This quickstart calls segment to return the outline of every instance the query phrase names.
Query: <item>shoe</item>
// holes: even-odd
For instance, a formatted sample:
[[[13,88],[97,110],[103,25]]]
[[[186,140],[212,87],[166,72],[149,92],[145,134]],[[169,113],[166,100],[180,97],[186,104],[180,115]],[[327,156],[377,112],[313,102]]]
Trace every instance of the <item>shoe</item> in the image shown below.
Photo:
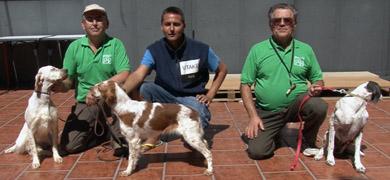
[[[159,140],[161,141],[157,144],[146,143],[142,144],[142,153],[144,153],[155,148],[160,146],[163,145],[163,141]]]
[[[114,153],[113,156],[118,157],[123,157],[121,156],[126,157],[128,157],[129,153],[128,147],[122,146],[124,147],[121,147],[114,149]]]
[[[128,157],[129,153],[129,149],[127,143],[122,143],[126,141],[123,141],[125,140],[119,139],[120,143],[119,143],[112,138],[111,137],[110,141],[108,141],[109,144],[114,151],[113,156],[118,157]]]
[[[69,155],[69,153],[67,151],[63,150],[61,146],[58,146],[58,152],[61,157],[64,157]]]
[[[315,144],[316,143],[308,143],[304,141],[302,141],[301,149],[301,153],[303,153],[303,155],[308,157],[312,157],[314,156],[318,153],[319,149]]]

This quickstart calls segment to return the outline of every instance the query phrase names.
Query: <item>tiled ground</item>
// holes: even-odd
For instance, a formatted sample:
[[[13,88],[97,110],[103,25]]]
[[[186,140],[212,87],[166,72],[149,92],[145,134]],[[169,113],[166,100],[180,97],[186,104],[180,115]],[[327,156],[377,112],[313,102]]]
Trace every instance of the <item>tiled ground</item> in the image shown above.
[[[331,167],[326,165],[324,160],[316,161],[301,155],[299,162],[295,171],[288,170],[295,156],[293,140],[297,137],[297,124],[289,124],[284,132],[284,142],[293,147],[283,147],[277,150],[275,156],[267,160],[257,161],[249,159],[245,151],[246,145],[241,141],[240,136],[247,123],[247,116],[242,104],[238,102],[226,103],[211,103],[212,118],[211,127],[206,130],[205,136],[209,141],[213,155],[214,171],[214,176],[206,176],[202,175],[205,168],[204,158],[197,152],[193,152],[184,147],[182,140],[169,136],[163,137],[164,145],[153,150],[144,155],[140,161],[137,170],[127,179],[163,179],[167,180],[188,179],[204,179],[221,180],[232,179],[236,180],[273,179],[390,179],[390,98],[384,98],[380,103],[368,105],[370,119],[364,130],[363,145],[366,156],[362,158],[362,162],[367,168],[366,174],[358,174],[352,167],[351,159],[345,158],[336,160],[336,167]],[[118,175],[127,165],[126,159],[109,162],[104,162],[97,159],[95,150],[103,148],[101,146],[76,155],[66,156],[62,164],[56,164],[51,157],[43,159],[41,168],[37,170],[31,169],[31,159],[30,155],[10,154],[4,154],[4,150],[14,142],[24,122],[24,113],[31,90],[20,90],[16,91],[0,91],[0,179],[116,179],[124,179]],[[73,97],[73,91],[65,94],[56,94],[51,97],[59,110],[59,116],[65,119],[75,101]],[[98,153],[105,159],[114,159],[111,151]],[[330,104],[329,113],[333,110],[336,98],[324,98]],[[319,142],[327,127],[328,121],[326,121],[320,131]],[[65,122],[59,122],[59,128],[61,131]]]

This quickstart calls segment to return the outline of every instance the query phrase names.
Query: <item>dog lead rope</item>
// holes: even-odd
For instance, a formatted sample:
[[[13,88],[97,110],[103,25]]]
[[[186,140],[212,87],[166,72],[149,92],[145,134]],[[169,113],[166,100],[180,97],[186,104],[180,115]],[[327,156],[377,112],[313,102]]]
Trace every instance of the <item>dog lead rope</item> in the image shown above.
[[[303,135],[302,130],[302,126],[303,122],[302,118],[300,114],[301,109],[303,105],[311,96],[309,94],[301,101],[298,111],[298,117],[300,121],[299,134],[297,148],[296,152],[296,156],[294,160],[294,162],[291,166],[290,169],[292,172],[295,168],[298,162],[300,152],[302,143],[302,137]]]
[[[320,86],[322,89],[329,90],[333,92],[337,92],[341,94],[347,94],[347,91],[344,89],[337,89],[324,86]]]

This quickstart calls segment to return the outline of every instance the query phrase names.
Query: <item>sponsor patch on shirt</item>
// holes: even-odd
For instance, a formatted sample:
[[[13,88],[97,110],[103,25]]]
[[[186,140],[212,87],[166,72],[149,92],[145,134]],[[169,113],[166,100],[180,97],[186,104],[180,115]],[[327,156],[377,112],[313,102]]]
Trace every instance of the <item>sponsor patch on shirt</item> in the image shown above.
[[[194,59],[196,60],[192,60],[184,61],[179,63],[181,76],[183,82],[188,82],[193,80],[197,78],[197,74],[199,71],[199,65],[200,59]]]
[[[305,65],[305,61],[304,63],[305,58],[303,57],[294,56],[294,65],[301,67],[304,67]]]
[[[180,62],[181,75],[185,75],[197,73],[199,70],[199,63],[200,59],[194,59],[196,60],[192,60]]]
[[[112,62],[112,55],[103,55],[102,60],[102,64],[111,64]]]

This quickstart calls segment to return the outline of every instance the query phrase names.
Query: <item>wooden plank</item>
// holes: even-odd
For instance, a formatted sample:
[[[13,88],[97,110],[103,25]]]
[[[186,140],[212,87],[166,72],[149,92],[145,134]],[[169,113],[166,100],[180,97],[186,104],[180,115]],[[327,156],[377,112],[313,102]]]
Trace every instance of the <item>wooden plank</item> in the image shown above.
[[[348,72],[323,72],[323,76],[324,78],[331,77],[375,77],[379,78],[379,76],[370,72],[366,71],[352,71]]]
[[[354,71],[350,72],[323,72],[323,78],[326,86],[331,88],[352,90],[361,84],[368,81],[375,81],[381,86],[383,90],[389,92],[390,86],[390,82],[386,80],[382,79],[377,75],[367,71]],[[234,90],[239,91],[240,87],[240,80],[241,74],[228,74],[220,88],[220,91],[230,91]],[[210,88],[214,75],[212,74],[208,83],[205,88]]]
[[[225,79],[220,88],[220,90],[227,90],[225,91],[232,90],[239,90],[240,88],[240,82],[241,74],[227,74],[226,78]],[[207,83],[206,87],[208,90],[211,86],[212,81],[214,77],[214,74],[210,74],[210,78],[208,84]]]

